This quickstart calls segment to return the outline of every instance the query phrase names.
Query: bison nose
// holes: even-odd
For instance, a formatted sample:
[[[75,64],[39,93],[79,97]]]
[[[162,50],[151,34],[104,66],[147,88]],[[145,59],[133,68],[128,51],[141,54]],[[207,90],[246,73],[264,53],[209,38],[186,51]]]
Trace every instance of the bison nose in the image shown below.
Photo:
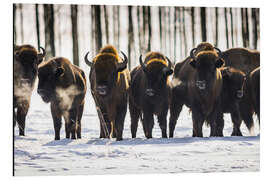
[[[237,92],[237,96],[238,98],[242,98],[243,96],[243,91],[242,90],[238,90]]]
[[[96,89],[97,93],[100,95],[105,96],[107,93],[107,86],[103,85],[102,86],[98,86]]]
[[[152,89],[146,89],[145,93],[147,93],[145,94],[151,97],[154,96],[154,90]]]
[[[206,86],[206,81],[204,80],[201,81],[199,80],[196,81],[196,86],[201,90],[205,90]]]
[[[46,91],[42,89],[38,89],[37,91],[40,96],[45,96]]]

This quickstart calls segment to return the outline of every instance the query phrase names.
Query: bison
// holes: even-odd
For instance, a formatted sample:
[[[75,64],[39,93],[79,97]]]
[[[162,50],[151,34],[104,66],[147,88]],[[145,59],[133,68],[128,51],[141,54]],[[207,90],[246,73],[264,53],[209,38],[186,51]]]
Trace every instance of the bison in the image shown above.
[[[224,65],[224,61],[221,57],[221,51],[217,48],[208,43],[201,43],[198,47],[191,50],[190,53],[190,57],[186,58],[183,62],[178,63],[175,67],[172,83],[172,98],[170,108],[169,136],[173,137],[176,122],[184,104],[191,109],[192,113],[193,129],[193,137],[203,137],[202,128],[203,124],[205,121],[210,124],[211,130],[210,136],[223,136],[224,121],[222,121],[221,101],[220,97],[222,90],[222,85],[223,83],[220,68]]]
[[[28,111],[30,104],[31,96],[34,86],[37,75],[38,70],[38,66],[42,61],[45,55],[45,51],[41,46],[40,49],[44,52],[40,53],[32,46],[30,45],[23,45],[19,46],[14,46],[14,85],[13,108],[13,113],[14,117],[13,120],[14,128],[17,122],[19,129],[19,135],[24,137],[25,133],[25,121]]]
[[[230,113],[233,124],[233,131],[231,135],[234,136],[242,136],[241,129],[240,131],[240,127],[242,120],[240,114],[240,101],[241,101],[244,94],[244,89],[243,87],[246,79],[245,74],[241,71],[237,69],[230,67],[225,67],[221,69],[222,76],[223,78],[223,82],[221,98],[222,103],[221,104],[223,113]]]
[[[256,50],[251,50],[244,48],[232,48],[222,52],[222,53],[221,57],[224,59],[226,67],[227,66],[233,67],[242,71],[246,74],[247,74],[252,71],[256,68],[260,66],[260,52]]]
[[[70,134],[72,139],[76,139],[77,134],[77,138],[81,138],[81,120],[83,112],[85,100],[84,101],[86,90],[86,80],[84,72],[78,66],[74,65],[67,59],[63,57],[55,57],[41,64],[38,69],[38,76],[39,80],[37,92],[45,103],[50,103],[51,112],[53,120],[55,135],[55,140],[60,140],[61,120],[63,116],[65,121],[65,126],[66,138],[70,138]]]
[[[246,80],[244,84],[244,95],[241,101],[240,102],[240,114],[248,128],[250,130],[253,128],[254,124],[252,116],[254,112],[258,116],[259,122],[260,124],[260,67],[258,67],[246,75]]]
[[[156,52],[149,52],[146,56],[143,63],[142,56],[141,54],[140,59],[140,65],[134,68],[131,73],[131,83],[130,90],[129,107],[131,119],[131,130],[132,138],[136,137],[138,122],[139,117],[141,117],[143,128],[146,138],[152,138],[152,131],[154,124],[154,120],[153,115],[157,115],[163,138],[167,138],[167,116],[171,91],[168,77],[173,73],[171,61],[166,57],[160,53]]]
[[[91,67],[89,77],[91,88],[91,93],[95,101],[97,108],[100,121],[100,138],[104,138],[115,137],[117,141],[122,140],[122,135],[124,126],[124,122],[127,109],[128,93],[129,86],[130,82],[130,75],[127,66],[128,60],[125,54],[121,52],[125,60],[121,59],[116,49],[111,45],[107,45],[103,47],[95,57],[91,63],[87,58],[89,51],[85,56],[85,61],[87,65]]]

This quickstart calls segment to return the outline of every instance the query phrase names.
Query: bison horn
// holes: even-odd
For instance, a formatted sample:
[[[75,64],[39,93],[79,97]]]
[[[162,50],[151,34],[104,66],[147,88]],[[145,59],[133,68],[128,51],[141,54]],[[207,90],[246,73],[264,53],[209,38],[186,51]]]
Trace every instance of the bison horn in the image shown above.
[[[172,63],[168,57],[166,57],[166,58],[168,62],[168,68],[171,69],[172,69]]]
[[[42,53],[39,53],[38,56],[39,59],[43,59],[45,57],[46,53],[45,49],[44,48],[40,46],[39,49],[43,50],[42,51]]]
[[[219,57],[221,57],[222,52],[221,51],[219,48],[215,47],[214,47],[218,52]]]
[[[144,71],[146,68],[146,67],[142,60],[142,55],[140,55],[139,60],[141,66]]]
[[[121,51],[121,52],[124,57],[124,58],[123,62],[117,64],[117,71],[120,72],[124,70],[125,69],[126,69],[128,61],[128,59],[126,55]]]
[[[84,59],[86,64],[91,67],[93,66],[93,63],[89,61],[87,57],[88,57],[89,51],[88,51],[85,56]]]
[[[198,49],[197,48],[193,48],[190,52],[190,57],[195,60],[195,56],[194,52]]]

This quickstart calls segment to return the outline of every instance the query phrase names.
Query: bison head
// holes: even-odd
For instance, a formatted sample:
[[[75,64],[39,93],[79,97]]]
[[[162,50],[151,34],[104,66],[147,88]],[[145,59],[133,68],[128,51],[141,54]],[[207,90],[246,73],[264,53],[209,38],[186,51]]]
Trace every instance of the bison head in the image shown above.
[[[46,63],[41,65],[38,70],[38,79],[39,77],[38,89],[37,91],[39,95],[40,95],[44,102],[48,103],[54,99],[56,86],[61,82],[60,78],[64,75],[65,72],[64,67],[57,65],[57,63],[52,60],[50,60],[50,61]]]
[[[201,91],[209,92],[206,90],[210,88],[211,88],[215,80],[217,75],[216,72],[217,68],[223,67],[224,61],[221,57],[220,58],[221,52],[218,48],[214,48],[219,52],[217,53],[214,51],[203,51],[199,52],[195,57],[194,51],[198,50],[195,48],[191,50],[190,55],[191,59],[190,64],[196,71],[195,84],[197,88]]]
[[[243,88],[246,77],[244,73],[242,71],[229,67],[225,67],[227,68],[222,69],[222,71],[221,71],[224,83],[225,84],[228,91],[233,98],[237,99],[241,99],[243,96]]]
[[[172,74],[173,72],[172,68],[172,64],[168,57],[166,57],[166,60],[161,59],[151,59],[145,63],[143,63],[142,58],[142,54],[139,59],[140,60],[140,64],[144,73],[145,73],[146,86],[145,93],[147,96],[152,97],[157,95],[166,88],[168,76]],[[166,61],[168,62],[168,66],[166,62]]]
[[[38,66],[42,61],[46,53],[44,49],[41,46],[40,48],[42,51],[42,53],[38,53],[36,49],[33,46],[29,45],[24,45],[20,46],[16,46],[15,48],[14,55],[14,69],[15,81],[20,81],[16,83],[26,83],[31,85],[32,86],[37,75]]]
[[[101,96],[106,96],[108,95],[115,84],[118,78],[119,74],[120,73],[127,68],[127,66],[128,60],[126,55],[121,51],[122,54],[124,58],[121,62],[118,61],[118,57],[114,54],[110,53],[101,53],[96,56],[94,60],[94,62],[90,62],[87,58],[89,51],[85,56],[85,61],[87,65],[88,65],[95,70],[96,76],[96,85],[95,89],[97,93]]]

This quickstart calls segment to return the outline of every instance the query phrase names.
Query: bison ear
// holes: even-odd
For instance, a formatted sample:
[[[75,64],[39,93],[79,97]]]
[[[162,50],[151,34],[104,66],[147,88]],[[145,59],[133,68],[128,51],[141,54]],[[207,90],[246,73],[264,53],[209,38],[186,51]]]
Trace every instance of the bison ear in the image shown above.
[[[168,68],[169,67],[165,67],[163,70],[163,71],[166,77],[167,76],[168,76],[172,74],[173,72],[173,70]]]
[[[223,77],[231,77],[232,76],[232,72],[230,71],[229,67],[225,67],[227,68],[223,68],[225,69],[221,71],[223,72],[221,72]]]
[[[64,69],[62,67],[58,67],[55,72],[55,76],[58,77],[65,75],[64,74]]]
[[[117,72],[121,72],[127,68],[127,64],[126,64],[120,63],[122,64],[118,64],[117,68]]]
[[[224,60],[221,58],[219,58],[216,62],[215,64],[216,68],[219,68],[223,66],[224,64]]]
[[[196,68],[196,61],[192,59],[190,62],[190,65],[194,68]]]

